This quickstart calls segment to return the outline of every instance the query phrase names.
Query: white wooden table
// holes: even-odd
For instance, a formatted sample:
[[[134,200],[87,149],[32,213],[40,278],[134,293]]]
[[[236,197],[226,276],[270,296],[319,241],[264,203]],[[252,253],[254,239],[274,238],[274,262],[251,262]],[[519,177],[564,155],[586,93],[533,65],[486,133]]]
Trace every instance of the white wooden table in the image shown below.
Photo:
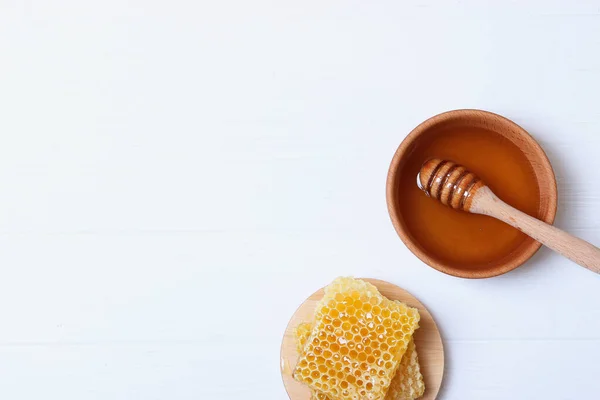
[[[425,266],[401,244],[387,216],[384,191],[387,167],[398,144],[415,125],[436,113],[455,108],[480,108],[503,114],[530,130],[548,153],[558,177],[560,199],[557,226],[600,244],[600,4],[595,1],[295,1],[152,1],[2,0],[0,4],[0,394],[1,400],[185,399],[287,399],[279,373],[279,342],[289,317],[303,299],[338,275],[367,276],[387,280],[408,289],[428,306],[442,330],[448,355],[442,399],[592,399],[600,392],[600,278],[544,249],[520,269],[499,278],[475,281],[452,278]]]

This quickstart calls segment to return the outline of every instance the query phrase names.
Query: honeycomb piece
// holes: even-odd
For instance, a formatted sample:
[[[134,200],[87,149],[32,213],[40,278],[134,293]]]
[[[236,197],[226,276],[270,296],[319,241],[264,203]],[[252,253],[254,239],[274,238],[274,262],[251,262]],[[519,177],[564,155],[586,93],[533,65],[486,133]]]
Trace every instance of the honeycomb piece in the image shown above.
[[[312,327],[311,323],[301,323],[296,327],[295,332],[296,345],[298,353],[302,353],[302,352],[311,333]]]
[[[413,400],[422,396],[425,390],[425,386],[421,372],[415,345],[411,338],[406,351],[401,361],[397,372],[390,385],[388,392],[386,396],[386,400]]]
[[[425,388],[423,377],[420,371],[420,366],[418,361],[418,357],[413,339],[409,341],[405,354],[402,358],[396,374],[392,380],[388,391],[385,400],[413,400],[417,399],[423,395]],[[308,340],[312,326],[310,323],[301,323],[295,330],[296,335],[295,337],[298,350],[301,353]],[[311,400],[333,400],[323,394],[311,389]]]
[[[307,343],[304,347],[293,374],[295,379],[326,396],[338,400],[383,400],[407,347],[414,330],[418,328],[419,316],[418,311],[402,303],[389,300],[383,297],[373,285],[357,279],[341,277],[335,280],[325,290],[324,296],[317,306],[314,325]]]
[[[296,327],[295,332],[295,341],[298,353],[301,354],[310,336],[312,329],[312,323],[301,323]],[[311,396],[310,400],[331,400],[330,398],[320,392],[311,389]]]

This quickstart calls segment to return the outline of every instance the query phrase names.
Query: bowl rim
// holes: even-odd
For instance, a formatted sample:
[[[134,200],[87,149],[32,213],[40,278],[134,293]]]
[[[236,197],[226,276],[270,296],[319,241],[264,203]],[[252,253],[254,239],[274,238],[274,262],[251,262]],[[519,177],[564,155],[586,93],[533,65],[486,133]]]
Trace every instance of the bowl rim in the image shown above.
[[[513,256],[507,255],[506,261],[491,269],[477,270],[464,270],[447,265],[432,258],[416,244],[400,221],[399,213],[395,206],[397,197],[394,188],[398,173],[398,167],[403,157],[421,135],[437,124],[459,117],[468,117],[472,118],[478,114],[497,121],[502,124],[510,126],[514,132],[519,134],[532,148],[536,156],[543,164],[548,173],[549,186],[548,210],[541,220],[553,225],[557,209],[557,184],[553,168],[545,152],[536,140],[523,128],[508,118],[488,111],[477,109],[457,109],[438,114],[422,122],[411,131],[400,144],[393,157],[388,170],[386,185],[386,199],[389,216],[396,231],[402,241],[410,251],[426,264],[439,271],[452,276],[475,279],[493,277],[512,271],[530,259],[542,245],[534,240],[521,252]],[[539,184],[539,178],[536,174],[536,180]]]

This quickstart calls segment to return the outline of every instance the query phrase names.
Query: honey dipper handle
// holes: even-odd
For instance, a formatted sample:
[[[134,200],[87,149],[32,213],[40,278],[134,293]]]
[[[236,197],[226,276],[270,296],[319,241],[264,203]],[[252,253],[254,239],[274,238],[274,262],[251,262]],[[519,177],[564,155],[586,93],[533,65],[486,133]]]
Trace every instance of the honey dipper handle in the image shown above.
[[[494,217],[520,230],[524,233],[548,247],[568,258],[578,264],[596,273],[600,273],[600,249],[593,245],[585,241],[544,222],[530,216],[512,207],[501,200],[485,185],[475,195],[469,211]]]

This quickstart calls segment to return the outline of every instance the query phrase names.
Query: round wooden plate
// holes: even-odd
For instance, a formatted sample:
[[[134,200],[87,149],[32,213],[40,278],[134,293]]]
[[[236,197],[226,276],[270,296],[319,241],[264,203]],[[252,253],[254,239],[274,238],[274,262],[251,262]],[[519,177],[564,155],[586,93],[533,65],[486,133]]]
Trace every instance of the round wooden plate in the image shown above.
[[[418,330],[414,333],[414,338],[422,374],[425,382],[425,392],[422,400],[432,400],[436,398],[442,382],[444,367],[444,354],[442,340],[435,321],[423,304],[408,292],[388,282],[374,279],[361,278],[377,287],[381,294],[391,300],[398,300],[418,309],[421,317]],[[285,388],[291,400],[310,400],[310,392],[308,387],[294,380],[292,376],[299,355],[296,349],[294,330],[299,323],[312,321],[317,302],[324,296],[323,288],[310,296],[295,312],[287,326],[281,346],[281,372]]]

